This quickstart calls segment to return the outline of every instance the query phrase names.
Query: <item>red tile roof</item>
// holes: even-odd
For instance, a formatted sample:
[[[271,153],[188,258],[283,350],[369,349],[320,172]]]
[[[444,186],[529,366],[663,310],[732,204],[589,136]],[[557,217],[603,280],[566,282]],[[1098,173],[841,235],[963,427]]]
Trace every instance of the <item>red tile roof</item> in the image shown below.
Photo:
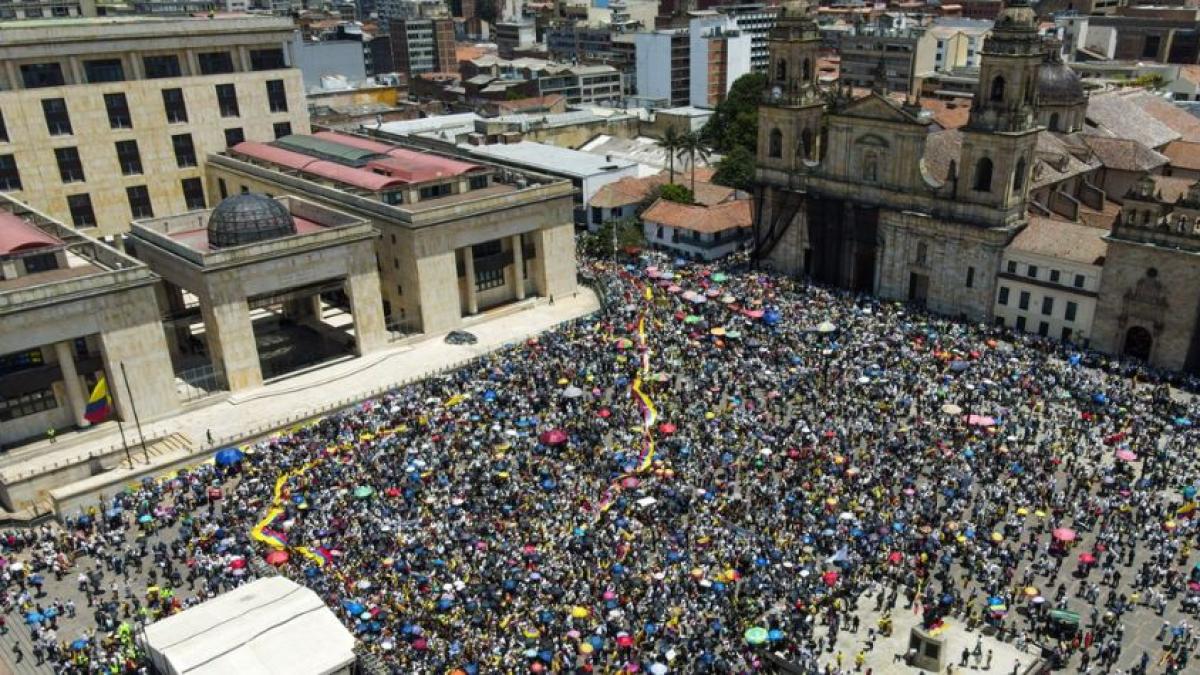
[[[0,211],[0,255],[5,255],[43,247],[62,245],[62,241],[48,234],[22,218],[8,211]]]
[[[712,233],[742,227],[750,227],[752,223],[751,200],[738,200],[707,207],[696,205],[689,205],[658,199],[642,216],[643,220],[675,228],[706,233]]]
[[[368,162],[368,166],[388,171],[388,175],[413,184],[441,178],[460,175],[467,172],[480,169],[481,165],[461,161],[429,153],[424,153],[361,137],[333,132],[316,132],[313,137],[343,145],[387,155],[388,159]]]
[[[339,182],[350,186],[372,191],[379,191],[406,184],[410,181],[377,174],[371,171],[346,166],[325,160],[321,160],[299,153],[257,142],[247,141],[230,148],[236,153]]]
[[[1170,142],[1161,152],[1168,158],[1170,167],[1196,171],[1200,171],[1200,143],[1178,140]]]

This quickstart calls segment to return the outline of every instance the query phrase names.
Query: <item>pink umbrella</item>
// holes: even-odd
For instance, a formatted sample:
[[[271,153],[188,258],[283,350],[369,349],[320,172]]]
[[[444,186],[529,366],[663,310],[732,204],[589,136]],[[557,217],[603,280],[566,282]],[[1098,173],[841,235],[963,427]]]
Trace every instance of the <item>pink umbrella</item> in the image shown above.
[[[1115,454],[1115,456],[1118,460],[1126,462],[1132,462],[1137,460],[1137,455],[1133,452],[1127,449],[1120,449]]]
[[[420,651],[427,649],[428,645],[426,638],[420,637],[413,641],[412,644],[413,649]]]
[[[617,597],[615,592],[610,589],[603,592],[602,598],[606,601],[613,600]]]
[[[755,319],[759,319],[763,317],[765,312],[762,310],[754,309],[756,310],[747,310],[743,312],[745,316]]]
[[[983,416],[972,414],[967,417],[967,423],[972,426],[990,427],[995,425],[995,418],[988,416]]]
[[[670,285],[667,289],[668,292],[674,294],[682,292],[682,288],[676,285]]]
[[[674,433],[677,429],[676,425],[669,423],[663,423],[658,426],[658,431],[663,434],[667,434],[668,435]]]
[[[1053,530],[1052,533],[1054,539],[1064,542],[1069,542],[1074,541],[1077,537],[1077,533],[1069,528],[1061,527]]]
[[[637,478],[630,476],[622,480],[622,485],[624,488],[631,489],[635,488],[639,485],[639,481]]]
[[[285,564],[289,558],[287,551],[281,550],[277,550],[269,553],[265,558],[267,563],[275,566],[279,566]]]
[[[241,558],[235,558],[228,564],[229,568],[234,570],[239,569],[245,568],[247,564],[245,559]]]
[[[552,429],[542,433],[539,437],[539,440],[543,443],[547,445],[555,446],[564,444],[567,440],[567,434],[562,429]]]
[[[1089,552],[1083,552],[1077,557],[1080,563],[1089,565],[1095,563],[1096,559],[1094,555]]]

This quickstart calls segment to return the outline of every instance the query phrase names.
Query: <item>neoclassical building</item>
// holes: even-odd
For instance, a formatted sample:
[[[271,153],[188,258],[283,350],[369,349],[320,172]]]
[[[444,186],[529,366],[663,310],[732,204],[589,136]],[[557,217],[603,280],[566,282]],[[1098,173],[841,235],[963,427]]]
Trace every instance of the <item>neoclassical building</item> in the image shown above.
[[[1045,57],[1029,0],[1010,0],[983,47],[979,87],[965,127],[939,130],[913,97],[898,103],[886,90],[886,72],[880,73],[872,93],[857,98],[847,90],[820,91],[815,65],[821,44],[818,28],[805,5],[788,4],[770,37],[770,86],[759,112],[758,178],[763,187],[755,225],[758,260],[782,272],[807,275],[817,281],[925,305],[936,312],[982,320],[990,317],[1003,249],[1026,224],[1032,176],[1042,128],[1039,119],[1040,73]],[[1066,104],[1059,118],[1076,113]]]

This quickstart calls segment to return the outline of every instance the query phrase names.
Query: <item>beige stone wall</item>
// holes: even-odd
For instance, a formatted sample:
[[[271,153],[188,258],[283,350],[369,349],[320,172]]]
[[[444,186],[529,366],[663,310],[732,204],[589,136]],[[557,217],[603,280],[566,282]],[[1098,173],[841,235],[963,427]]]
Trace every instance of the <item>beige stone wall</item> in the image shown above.
[[[294,69],[281,70],[78,85],[0,92],[0,111],[7,126],[10,143],[0,142],[0,154],[13,154],[25,189],[11,194],[68,225],[72,223],[67,203],[67,195],[89,193],[99,227],[85,231],[93,235],[107,235],[127,231],[132,217],[125,188],[146,185],[156,217],[186,211],[181,180],[202,175],[206,155],[225,149],[225,129],[241,127],[246,140],[270,141],[274,138],[273,123],[290,122],[293,132],[307,132],[309,121],[300,72]],[[68,136],[50,136],[40,101],[49,98],[65,98],[73,133]],[[87,182],[63,184],[55,158],[54,148],[78,147]],[[133,129],[111,129],[104,101],[104,93],[125,92],[133,123]],[[115,142],[136,139],[144,170],[141,175],[123,176],[116,155]],[[161,90],[182,87],[187,107],[188,123],[167,124]],[[198,161],[198,167],[178,169],[171,136],[190,132]],[[239,117],[221,118],[214,85],[234,83],[240,111]],[[271,113],[267,100],[266,81],[283,78],[288,98],[288,112]],[[209,206],[217,201],[216,193],[208,192]]]

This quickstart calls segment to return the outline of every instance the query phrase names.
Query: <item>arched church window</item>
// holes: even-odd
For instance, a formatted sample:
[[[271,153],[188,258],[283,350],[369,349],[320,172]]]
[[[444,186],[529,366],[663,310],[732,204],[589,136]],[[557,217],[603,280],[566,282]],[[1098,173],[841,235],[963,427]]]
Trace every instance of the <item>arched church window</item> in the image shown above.
[[[801,137],[802,149],[802,154],[803,158],[810,161],[815,158],[814,147],[814,135],[810,129],[805,129],[802,133]]]
[[[974,190],[979,191],[990,192],[992,185],[993,163],[989,158],[985,157],[977,161],[974,176]]]
[[[782,157],[782,147],[783,145],[781,132],[777,127],[770,132],[769,139],[768,155],[772,158],[778,158]]]
[[[992,80],[990,94],[990,100],[996,102],[1004,101],[1005,81],[1004,76],[998,75]]]

